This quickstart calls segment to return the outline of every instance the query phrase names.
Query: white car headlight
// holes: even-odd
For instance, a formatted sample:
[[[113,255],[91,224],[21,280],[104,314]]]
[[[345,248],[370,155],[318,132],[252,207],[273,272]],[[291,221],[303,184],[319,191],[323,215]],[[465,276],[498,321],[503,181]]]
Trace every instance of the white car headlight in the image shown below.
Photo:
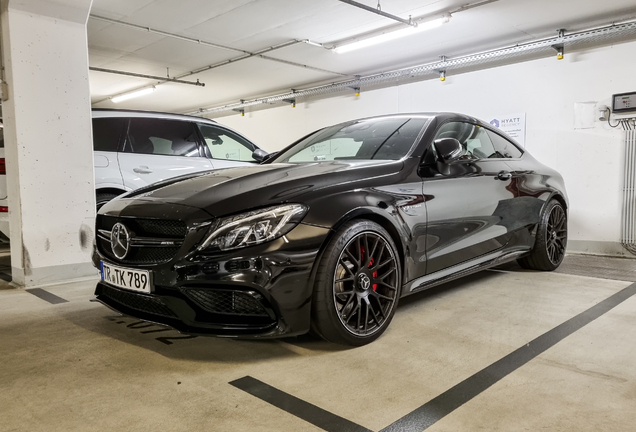
[[[211,233],[199,247],[199,250],[209,249],[225,251],[259,244],[273,240],[286,234],[302,220],[308,209],[304,204],[287,204],[284,205],[266,208],[240,214],[222,219],[211,228]]]

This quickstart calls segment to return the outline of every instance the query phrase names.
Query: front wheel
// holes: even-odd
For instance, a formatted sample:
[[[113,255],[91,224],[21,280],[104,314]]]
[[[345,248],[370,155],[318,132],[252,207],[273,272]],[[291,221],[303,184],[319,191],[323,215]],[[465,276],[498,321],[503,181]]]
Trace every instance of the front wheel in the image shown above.
[[[536,238],[534,247],[529,255],[518,260],[519,264],[524,268],[545,271],[552,271],[559,267],[564,258],[567,244],[567,217],[564,207],[556,200],[551,200],[546,206],[537,229]]]
[[[359,220],[346,223],[332,239],[323,254],[318,267],[312,302],[312,330],[326,340],[345,345],[360,346],[374,341],[386,330],[394,314],[400,293],[401,277],[401,268],[396,246],[387,231],[375,222]]]
[[[96,196],[96,211],[98,212],[101,208],[104,205],[110,201],[118,196],[117,194],[109,193],[97,193]]]

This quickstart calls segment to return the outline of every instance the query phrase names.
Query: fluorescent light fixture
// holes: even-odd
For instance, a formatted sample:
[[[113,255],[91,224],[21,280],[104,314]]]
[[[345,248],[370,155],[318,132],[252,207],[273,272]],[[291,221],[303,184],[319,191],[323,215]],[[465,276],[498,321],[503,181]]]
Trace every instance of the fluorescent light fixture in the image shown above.
[[[150,87],[124,94],[116,96],[111,98],[112,103],[117,103],[133,98],[145,95],[154,92],[156,88],[154,86]]]
[[[448,22],[450,18],[450,14],[433,20],[418,23],[417,27],[410,26],[406,28],[402,28],[397,30],[384,33],[364,39],[358,40],[335,47],[333,51],[340,54],[374,45],[388,41],[407,36],[438,27]]]

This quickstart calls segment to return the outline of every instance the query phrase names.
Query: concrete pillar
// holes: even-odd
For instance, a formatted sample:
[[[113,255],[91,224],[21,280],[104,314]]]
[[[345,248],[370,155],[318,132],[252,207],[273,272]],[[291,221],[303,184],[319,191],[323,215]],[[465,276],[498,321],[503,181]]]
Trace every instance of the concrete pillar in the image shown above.
[[[95,205],[91,116],[86,25],[92,0],[1,0],[2,59],[4,68],[2,111],[3,115],[10,229],[11,259],[14,285],[29,287],[54,283],[97,275],[90,263],[90,252],[93,240]]]

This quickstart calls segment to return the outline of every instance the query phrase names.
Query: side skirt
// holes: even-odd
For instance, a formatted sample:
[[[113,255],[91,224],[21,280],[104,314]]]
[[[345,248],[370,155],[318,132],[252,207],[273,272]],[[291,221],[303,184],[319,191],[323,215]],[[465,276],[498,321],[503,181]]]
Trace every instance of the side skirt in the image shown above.
[[[474,259],[434,273],[414,280],[404,285],[402,289],[403,297],[407,296],[415,292],[417,292],[463,277],[473,273],[517,259],[530,252],[530,248],[525,247],[522,249],[519,248],[515,249],[495,252],[478,257]]]

